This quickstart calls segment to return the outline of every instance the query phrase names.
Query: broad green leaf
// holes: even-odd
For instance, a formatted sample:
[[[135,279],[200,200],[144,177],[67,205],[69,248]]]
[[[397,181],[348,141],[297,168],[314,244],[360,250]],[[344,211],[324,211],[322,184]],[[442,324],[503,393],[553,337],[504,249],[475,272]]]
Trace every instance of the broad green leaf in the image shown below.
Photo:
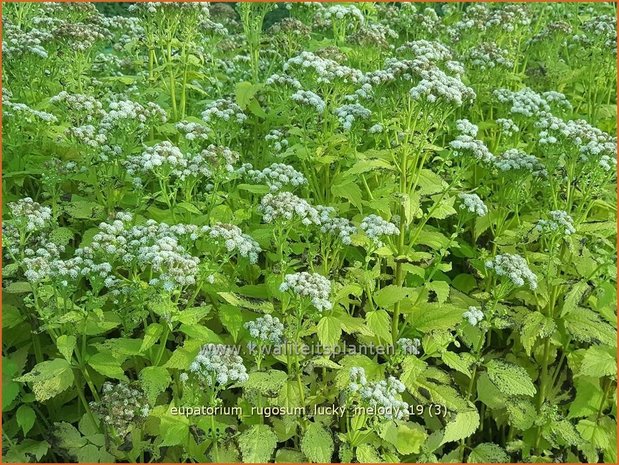
[[[255,389],[263,395],[267,397],[275,397],[279,392],[286,382],[288,378],[288,374],[286,372],[278,370],[269,370],[265,371],[258,371],[250,373],[247,381],[242,385],[245,390]]]
[[[376,304],[380,307],[385,308],[389,308],[398,302],[409,296],[411,291],[410,289],[394,285],[389,285],[373,293],[373,299]]]
[[[255,425],[241,434],[238,440],[239,446],[244,463],[261,463],[270,462],[277,443],[277,436],[268,425],[260,424],[262,425]]]
[[[301,450],[308,460],[315,463],[331,463],[331,459],[334,451],[334,443],[330,433],[319,423],[312,422],[309,423],[301,440]]]
[[[333,347],[339,342],[342,332],[342,326],[338,318],[334,316],[323,316],[319,321],[317,327],[317,334],[321,344],[324,346]]]
[[[490,360],[486,365],[487,372],[490,379],[503,394],[510,395],[515,395],[534,396],[536,393],[536,389],[529,375],[525,369],[517,365],[500,360]]]
[[[74,376],[71,366],[65,359],[58,358],[50,361],[41,362],[34,367],[32,371],[16,379],[18,381],[32,383],[32,389],[38,402],[42,402],[55,396],[67,389],[73,384]]]
[[[600,377],[609,376],[616,378],[617,374],[617,367],[615,351],[609,348],[600,346],[594,346],[587,349],[583,358],[580,373],[582,375],[600,378]]]
[[[26,405],[21,405],[16,412],[16,419],[17,423],[22,429],[24,435],[25,437],[34,425],[36,418],[36,414],[34,410],[30,406]]]
[[[75,346],[77,341],[75,336],[71,335],[62,335],[57,338],[56,343],[58,349],[61,354],[68,362],[71,362],[72,357]]]
[[[442,441],[442,444],[461,440],[470,436],[476,431],[480,424],[480,418],[477,410],[470,410],[457,413],[455,418],[446,425]]]
[[[493,443],[482,443],[473,448],[467,460],[467,463],[509,463],[510,458],[502,447]]]
[[[98,352],[88,359],[88,363],[94,370],[107,377],[126,381],[128,380],[121,366],[122,362],[118,359],[110,352]]]
[[[395,446],[399,453],[404,455],[415,454],[419,453],[427,437],[425,430],[421,425],[411,422],[397,424],[392,421],[385,423],[379,435],[386,441]]]
[[[139,378],[142,388],[144,391],[150,404],[155,404],[157,398],[168,386],[171,381],[171,376],[166,368],[162,367],[150,366],[152,367],[146,367],[141,370],[139,374]]]
[[[366,319],[367,325],[372,331],[376,335],[383,340],[388,342],[392,340],[391,331],[391,318],[388,313],[384,310],[377,310],[373,311],[367,312]]]

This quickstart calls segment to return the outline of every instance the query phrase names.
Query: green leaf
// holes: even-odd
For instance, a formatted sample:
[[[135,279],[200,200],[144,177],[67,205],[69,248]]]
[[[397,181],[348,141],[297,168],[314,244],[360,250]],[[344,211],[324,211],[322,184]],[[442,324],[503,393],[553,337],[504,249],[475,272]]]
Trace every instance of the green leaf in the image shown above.
[[[449,284],[444,281],[432,281],[425,284],[427,289],[428,289],[436,293],[437,301],[441,304],[445,302],[449,296],[450,288]]]
[[[531,428],[537,418],[537,413],[535,407],[530,401],[523,398],[513,398],[503,404],[507,409],[510,422],[512,426],[523,431]]]
[[[435,330],[444,330],[453,328],[458,323],[462,320],[463,309],[452,304],[446,303],[423,303],[415,306],[406,315],[407,320],[413,323],[416,330],[423,332],[427,332]]]
[[[266,397],[276,397],[288,379],[288,375],[286,372],[278,370],[269,370],[265,371],[259,371],[250,373],[247,381],[243,385],[244,390],[252,389],[256,390]]]
[[[145,329],[145,333],[140,348],[140,352],[144,352],[150,348],[156,343],[158,342],[161,335],[163,331],[163,326],[158,323],[152,323]]]
[[[392,421],[388,421],[381,430],[380,435],[386,441],[395,446],[399,453],[404,455],[415,454],[419,453],[426,439],[427,435],[424,429],[421,425],[411,422],[397,424]]]
[[[334,451],[334,443],[330,434],[320,423],[313,422],[308,425],[301,441],[301,450],[308,460],[315,463],[331,463],[331,459]]]
[[[17,423],[22,429],[24,436],[26,436],[33,426],[36,419],[36,415],[34,410],[30,406],[26,405],[21,405],[16,412],[16,419]]]
[[[366,317],[367,325],[373,332],[376,335],[383,340],[388,342],[392,340],[391,331],[391,319],[388,313],[384,310],[377,310],[373,311],[367,312]]]
[[[245,81],[244,82],[240,82],[236,85],[235,90],[236,102],[243,110],[246,109],[250,102],[255,96],[262,86],[258,84],[253,84],[249,82]]]
[[[606,376],[617,377],[617,365],[615,357],[615,351],[609,348],[600,346],[594,346],[587,349],[583,358],[580,370],[581,375],[589,376],[598,378]]]
[[[448,351],[446,351],[441,354],[441,358],[446,365],[451,368],[459,372],[464,374],[471,379],[472,375],[470,368],[474,361],[472,358],[471,354],[466,353],[462,354],[458,354]],[[467,354],[470,357],[466,357]]]
[[[306,459],[301,452],[291,449],[279,449],[276,454],[275,459],[275,463],[305,463]]]
[[[182,445],[186,444],[189,438],[189,420],[185,416],[166,414],[160,417],[159,433],[162,439],[161,447],[170,446]]]
[[[86,445],[87,441],[74,426],[66,422],[58,422],[54,424],[52,433],[56,441],[58,447],[69,450],[79,448]]]
[[[556,325],[552,319],[544,315],[540,312],[531,312],[526,315],[521,331],[521,341],[528,356],[531,356],[532,350],[536,341],[540,338],[549,337],[556,328]]]
[[[68,362],[71,362],[73,352],[77,341],[75,336],[71,335],[62,335],[57,338],[56,343],[57,347],[59,351]]]
[[[569,406],[569,413],[568,418],[581,418],[596,414],[602,400],[603,393],[597,378],[592,378],[580,376],[574,380],[574,385],[576,389],[576,396]]]
[[[356,456],[359,463],[379,463],[383,462],[383,460],[378,452],[375,447],[374,447],[369,444],[360,444],[356,449]]]
[[[158,395],[165,391],[171,381],[171,377],[167,369],[163,367],[152,366],[150,367],[146,367],[141,370],[139,374],[139,380],[150,404],[155,404]]]
[[[73,384],[74,376],[71,366],[66,360],[60,358],[49,361],[45,361],[38,364],[28,373],[16,379],[18,381],[32,383],[32,388],[37,401],[42,402],[55,396],[67,389]]]
[[[467,460],[467,463],[507,463],[511,460],[504,449],[498,445],[493,443],[481,443],[472,450]]]
[[[340,178],[335,179],[331,187],[331,193],[336,197],[340,197],[346,199],[357,208],[361,210],[362,193],[359,187],[352,178]]]
[[[342,326],[338,318],[334,316],[323,316],[318,323],[317,328],[317,334],[321,344],[324,346],[333,347],[338,343],[342,333]]]
[[[510,395],[515,395],[534,396],[537,391],[529,375],[525,369],[517,365],[495,359],[488,362],[486,366],[488,375],[490,379],[503,394]]]
[[[389,308],[398,302],[402,300],[410,295],[411,289],[398,286],[394,285],[389,285],[373,293],[373,299],[376,304],[380,307],[385,308]]]
[[[238,442],[242,457],[244,463],[265,463],[270,461],[277,444],[277,436],[268,425],[260,424],[262,425],[255,425],[240,435]]]
[[[121,366],[121,361],[116,358],[111,352],[100,352],[95,354],[88,359],[88,364],[97,372],[107,377],[121,380],[128,381]]]
[[[476,431],[480,424],[480,418],[477,410],[469,410],[457,413],[455,419],[446,425],[445,430],[441,444],[458,441],[472,435]]]

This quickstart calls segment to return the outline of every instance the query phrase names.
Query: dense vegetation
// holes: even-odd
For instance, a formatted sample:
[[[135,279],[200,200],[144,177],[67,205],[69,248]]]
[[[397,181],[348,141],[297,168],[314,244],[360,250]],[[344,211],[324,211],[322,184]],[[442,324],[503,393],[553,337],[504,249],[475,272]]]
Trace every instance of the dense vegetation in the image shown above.
[[[3,455],[5,461],[192,462],[616,462],[616,10],[612,3],[486,4],[270,4],[144,3],[117,9],[83,3],[4,3],[3,8],[3,338]]]

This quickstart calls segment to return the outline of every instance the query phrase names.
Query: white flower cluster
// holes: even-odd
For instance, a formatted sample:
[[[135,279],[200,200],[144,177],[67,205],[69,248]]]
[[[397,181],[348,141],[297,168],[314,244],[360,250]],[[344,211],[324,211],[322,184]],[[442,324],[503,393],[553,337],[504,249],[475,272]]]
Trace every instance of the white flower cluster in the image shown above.
[[[378,123],[373,125],[367,131],[371,134],[379,134],[383,132],[384,130],[384,128],[382,124]]]
[[[398,399],[399,395],[406,390],[402,382],[391,375],[388,379],[375,382],[368,382],[363,368],[359,367],[353,367],[350,371],[350,376],[349,391],[354,394],[358,394],[363,402],[383,412],[386,419],[399,420],[407,417],[409,406],[406,402]]]
[[[452,59],[452,52],[443,44],[437,41],[421,40],[416,40],[404,44],[395,51],[400,54],[409,52],[412,53],[413,57],[421,61],[418,63],[425,68],[429,64],[435,65]]]
[[[398,235],[400,231],[394,223],[386,221],[382,217],[372,214],[362,219],[360,227],[373,242],[377,246],[382,247],[383,243],[380,238],[387,235]]]
[[[22,229],[26,232],[34,232],[46,228],[50,224],[52,217],[52,212],[51,208],[43,206],[29,197],[25,197],[15,202],[8,203],[8,207],[12,215],[13,224],[19,229]]]
[[[266,184],[270,188],[271,192],[277,192],[288,186],[296,187],[307,184],[307,180],[303,174],[299,172],[289,165],[281,163],[274,163],[262,170],[253,169],[252,165],[247,163],[237,170],[239,174],[244,175],[253,182]]]
[[[459,208],[463,209],[480,217],[485,216],[488,212],[488,208],[477,194],[460,193],[459,196],[462,202]]]
[[[207,105],[206,109],[202,113],[202,118],[206,123],[213,122],[218,119],[227,122],[232,121],[241,124],[246,121],[247,116],[239,106],[231,98],[223,98],[214,101]]]
[[[57,104],[61,104],[64,110],[68,116],[73,118],[78,115],[82,117],[84,121],[89,122],[102,117],[104,114],[103,107],[100,101],[91,96],[80,94],[71,94],[65,91],[61,91],[60,93],[50,99],[50,103]]]
[[[534,156],[526,153],[519,149],[514,148],[508,150],[494,159],[494,165],[500,170],[504,172],[513,171],[522,171],[531,172],[534,176],[541,177],[547,177],[548,173],[543,164]]]
[[[348,219],[335,216],[335,209],[332,207],[328,207],[320,205],[316,207],[320,215],[321,232],[336,235],[344,245],[350,245],[352,242],[351,236],[356,233],[356,228]]]
[[[477,136],[478,132],[478,126],[472,123],[467,119],[460,119],[456,121],[456,127],[458,131],[462,134],[473,137],[473,138]]]
[[[232,383],[242,383],[248,380],[248,375],[242,359],[233,347],[220,344],[207,344],[200,349],[200,351],[189,367],[189,372],[195,376],[201,382],[206,384],[206,386],[217,388],[222,388]]]
[[[491,163],[494,161],[495,157],[481,140],[476,139],[472,136],[467,134],[460,134],[453,140],[449,144],[451,148],[455,149],[454,156],[459,157],[468,154],[473,156],[476,160],[487,163]]]
[[[24,253],[23,266],[25,270],[24,275],[27,280],[34,283],[43,281],[47,279],[56,276],[57,267],[63,261],[59,258],[65,247],[58,246],[50,242],[35,248],[25,248]]]
[[[511,105],[509,112],[529,117],[545,115],[551,111],[551,104],[558,108],[570,109],[571,105],[563,94],[555,91],[550,91],[540,94],[527,87],[517,91],[512,91],[508,89],[498,89],[493,92],[499,102]]]
[[[119,212],[111,223],[101,223],[99,227],[100,231],[94,235],[90,245],[76,250],[76,256],[80,257],[89,262],[119,262],[118,267],[130,267],[135,266],[142,270],[150,269],[157,276],[151,279],[149,284],[153,286],[161,286],[166,291],[171,291],[180,286],[195,285],[198,269],[199,259],[190,255],[180,243],[183,236],[191,235],[193,239],[197,238],[197,227],[193,225],[176,225],[170,226],[150,219],[143,225],[130,226],[134,218],[130,213]]]
[[[109,132],[117,128],[123,128],[123,125],[130,124],[137,124],[140,129],[144,128],[150,121],[161,123],[165,123],[167,120],[166,112],[157,104],[150,102],[145,105],[129,100],[120,100],[110,102],[107,110],[100,123],[101,130],[104,132]]]
[[[407,355],[419,355],[421,352],[421,343],[420,339],[416,338],[412,339],[408,338],[399,338],[396,343],[402,352]]]
[[[210,128],[202,124],[194,122],[183,121],[176,123],[176,129],[183,134],[188,141],[194,141],[207,140],[210,132]]]
[[[493,270],[499,276],[506,276],[515,286],[520,287],[526,284],[534,291],[537,287],[537,277],[529,268],[525,259],[519,255],[509,254],[499,254],[492,259],[485,262],[485,266],[489,269]]]
[[[330,26],[332,20],[341,20],[346,19],[350,27],[352,27],[354,20],[360,24],[364,24],[365,20],[363,13],[355,5],[331,5],[317,11],[317,16],[325,25]]]
[[[270,223],[276,221],[281,218],[286,221],[290,221],[297,218],[306,226],[312,224],[320,225],[320,217],[318,211],[305,200],[300,198],[289,192],[281,192],[276,194],[266,194],[261,200],[260,210],[266,223]]]
[[[278,289],[282,292],[290,291],[302,298],[309,298],[313,306],[319,311],[328,310],[332,308],[332,304],[329,299],[331,291],[331,282],[323,276],[317,273],[299,272],[300,273],[288,274],[284,277],[284,281]]]
[[[502,132],[505,136],[510,137],[516,133],[520,132],[520,130],[516,123],[512,119],[506,118],[499,118],[495,120],[497,124],[500,128]]]
[[[281,345],[283,342],[284,326],[277,317],[273,317],[273,316],[269,314],[262,316],[253,321],[248,322],[243,326],[248,330],[251,337],[265,343],[270,343],[276,345]]]
[[[305,105],[312,107],[320,114],[322,114],[326,108],[326,104],[323,99],[312,91],[304,90],[298,90],[291,96],[292,100],[300,104]]]
[[[334,112],[343,128],[344,131],[347,132],[351,129],[353,124],[357,118],[366,120],[370,118],[372,112],[358,103],[348,104],[342,106],[335,109]]]
[[[576,230],[573,223],[573,219],[566,211],[560,210],[555,210],[550,212],[550,216],[549,219],[539,219],[536,225],[536,229],[541,232],[547,231],[548,232],[557,232],[563,235],[568,236],[574,234]]]
[[[130,429],[144,420],[150,413],[150,408],[145,394],[142,389],[125,382],[119,382],[115,384],[109,382],[105,382],[102,387],[102,395],[99,401],[90,402],[90,406],[94,412],[98,414],[107,427],[111,429],[122,438],[126,436]]]
[[[265,137],[265,141],[270,144],[271,148],[277,153],[284,151],[289,145],[288,141],[285,137],[285,133],[278,129],[271,129]]]
[[[468,310],[463,313],[463,318],[467,320],[472,326],[477,326],[484,318],[483,312],[474,306],[469,306]]]
[[[375,46],[383,48],[388,48],[390,39],[397,39],[399,36],[397,32],[385,25],[376,23],[366,24],[362,26],[354,33],[347,37],[348,42],[368,47],[369,46]]]
[[[539,134],[539,140],[540,144],[547,145],[557,144],[562,140],[574,145],[578,150],[580,154],[580,159],[585,162],[593,159],[606,171],[610,171],[616,163],[617,149],[617,139],[609,134],[604,132],[588,123],[584,120],[574,120],[566,121],[548,114],[544,114],[536,124],[541,130]]]
[[[223,242],[226,249],[229,253],[236,252],[241,256],[249,258],[250,263],[256,263],[261,249],[258,243],[248,235],[243,233],[241,229],[236,225],[219,223],[213,226],[204,226],[201,231],[212,238]]]
[[[92,125],[88,124],[86,125],[78,126],[74,126],[67,128],[66,133],[67,136],[75,139],[81,143],[93,148],[97,148],[103,146],[107,141],[107,137],[105,133],[100,131]]]
[[[616,54],[617,52],[617,42],[616,19],[613,15],[597,15],[585,22],[582,27],[584,34],[574,35],[573,40],[577,43],[588,45],[590,45],[594,42],[603,44],[605,50],[611,51]]]
[[[431,103],[442,101],[459,106],[476,98],[476,95],[472,88],[468,87],[458,78],[450,76],[438,68],[432,68],[420,71],[421,80],[417,85],[410,89],[410,93],[413,99],[418,100],[425,100]]]
[[[503,49],[492,43],[482,43],[469,50],[466,56],[469,60],[472,66],[482,71],[485,71],[499,67],[510,69],[514,66],[513,61],[509,59],[507,50]]]
[[[311,52],[303,51],[296,56],[289,59],[283,66],[284,71],[288,73],[295,71],[304,72],[311,70],[315,75],[316,82],[320,84],[331,83],[335,81],[347,83],[356,83],[361,82],[363,78],[363,74],[360,70],[341,65],[335,61],[328,58],[323,58]]]
[[[287,75],[274,74],[267,78],[264,84],[271,86],[278,85],[285,86],[289,86],[297,90],[302,89],[302,86],[298,79]]]
[[[126,164],[128,173],[133,175],[139,172],[144,172],[153,171],[159,168],[163,168],[170,173],[174,172],[181,173],[187,166],[187,159],[180,149],[168,141],[163,141],[151,147],[147,147],[140,155],[129,157]]]
[[[46,123],[55,123],[59,121],[53,114],[43,111],[34,109],[25,104],[13,102],[11,99],[11,94],[4,89],[3,88],[2,97],[2,117],[16,117],[25,119],[28,122],[33,122],[37,120],[40,120]]]

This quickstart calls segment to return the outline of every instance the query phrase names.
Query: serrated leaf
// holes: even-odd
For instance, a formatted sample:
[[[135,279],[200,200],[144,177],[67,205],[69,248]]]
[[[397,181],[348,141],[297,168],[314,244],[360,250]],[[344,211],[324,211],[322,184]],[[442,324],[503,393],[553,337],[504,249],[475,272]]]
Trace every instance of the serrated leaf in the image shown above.
[[[76,345],[77,341],[76,337],[72,335],[60,335],[56,341],[56,345],[59,351],[68,362],[71,362],[72,357],[74,349]]]
[[[493,383],[503,394],[510,395],[515,395],[534,396],[536,393],[536,389],[529,375],[525,369],[517,365],[500,360],[490,360],[486,365],[487,372],[490,379]]]
[[[141,370],[139,374],[139,378],[142,388],[145,393],[150,404],[154,405],[159,394],[165,391],[171,381],[171,377],[167,369],[163,367],[152,366],[150,367],[146,367]]]
[[[502,447],[493,443],[482,443],[473,448],[467,460],[467,463],[508,463],[510,460],[508,455]]]
[[[457,441],[469,437],[476,431],[480,424],[480,418],[477,410],[470,410],[457,413],[455,419],[451,421],[446,425],[445,430],[441,444]]]
[[[97,372],[107,377],[127,381],[128,379],[124,373],[124,371],[121,366],[121,362],[110,352],[100,352],[95,354],[88,359],[88,364]]]
[[[246,463],[265,463],[270,461],[277,444],[277,436],[268,425],[255,425],[241,434],[238,441],[243,461]]]
[[[301,441],[301,450],[308,460],[315,463],[331,463],[331,459],[334,451],[334,443],[330,433],[320,424],[312,421],[307,427]]]
[[[74,376],[71,366],[66,360],[58,358],[50,361],[41,362],[34,367],[32,371],[16,379],[16,381],[32,383],[32,389],[38,402],[42,402],[55,396],[67,389],[73,384]]]
[[[323,316],[319,321],[317,327],[317,334],[321,344],[327,347],[333,347],[339,342],[342,332],[341,324],[338,318],[334,316]]]

